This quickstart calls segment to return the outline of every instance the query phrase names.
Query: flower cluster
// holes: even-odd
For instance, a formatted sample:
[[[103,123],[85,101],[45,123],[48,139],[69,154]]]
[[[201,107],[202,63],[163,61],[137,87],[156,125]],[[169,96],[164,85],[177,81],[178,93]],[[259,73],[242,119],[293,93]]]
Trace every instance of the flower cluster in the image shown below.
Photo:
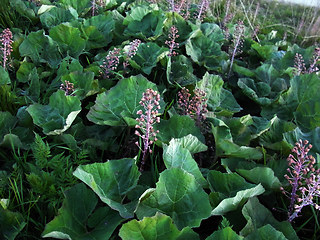
[[[209,7],[209,2],[210,4],[209,0],[201,0],[201,1],[198,6],[198,10],[196,14],[196,19],[202,21],[204,19],[206,12],[207,11]]]
[[[95,16],[96,12],[98,11],[99,7],[103,7],[107,4],[103,1],[105,0],[92,0],[91,2],[91,6],[92,16]]]
[[[100,73],[102,74],[104,78],[109,78],[112,72],[113,71],[118,67],[120,60],[119,61],[120,54],[120,50],[119,48],[115,48],[111,51],[110,51],[100,66],[100,67],[102,70]]]
[[[136,55],[138,48],[141,43],[141,40],[137,39],[136,39],[131,42],[130,41],[128,52],[125,53],[126,57],[126,59],[123,63],[124,68],[126,68],[129,64],[128,59],[130,59],[134,56]]]
[[[316,66],[320,63],[318,63],[320,60],[320,49],[319,47],[315,49],[312,59],[310,61],[310,65],[308,71],[308,73],[311,73],[319,71],[319,68]]]
[[[309,63],[309,68],[307,68],[303,57],[301,54],[297,53],[296,53],[294,61],[295,75],[317,72],[319,71],[318,65],[320,60],[320,48],[316,48],[312,57]]]
[[[7,60],[8,61],[12,51],[12,45],[13,41],[12,38],[12,33],[9,28],[5,29],[4,29],[2,33],[0,35],[0,39],[1,47],[0,49],[2,53],[2,62],[3,68],[6,68],[7,64]]]
[[[137,130],[135,132],[136,135],[142,138],[143,143],[143,147],[142,151],[143,155],[140,168],[142,172],[146,161],[147,153],[152,153],[150,146],[155,141],[157,141],[156,135],[159,131],[154,131],[153,125],[160,122],[160,117],[157,116],[160,108],[159,102],[160,100],[160,94],[156,91],[152,89],[147,89],[143,94],[141,101],[138,103],[145,109],[137,111],[137,113],[140,117],[136,119],[138,123],[135,127],[140,130],[142,134]],[[137,141],[136,144],[139,148],[139,144]]]
[[[314,169],[315,160],[313,156],[308,154],[312,146],[307,140],[304,141],[300,140],[296,144],[292,151],[294,155],[290,154],[287,160],[289,167],[287,170],[289,172],[285,176],[292,188],[291,192],[287,192],[281,186],[281,191],[290,199],[290,203],[288,211],[288,219],[291,223],[291,221],[298,216],[304,206],[312,205],[319,209],[319,205],[318,205],[313,201],[314,197],[320,197],[320,177],[319,175],[320,171]]]
[[[178,105],[183,115],[188,115],[196,121],[196,126],[201,127],[203,122],[206,118],[206,114],[208,111],[206,101],[207,103],[206,94],[203,90],[197,88],[192,92],[194,92],[194,96],[190,99],[191,93],[190,95],[189,90],[184,87],[183,87],[179,93],[178,94]]]
[[[231,13],[230,8],[231,1],[229,0],[227,0],[225,4],[225,15],[222,22],[222,25],[225,29],[227,23],[228,23],[233,19],[234,15],[235,14]]]
[[[299,75],[307,72],[307,69],[306,68],[304,59],[302,55],[298,53],[295,54],[294,65],[295,71],[295,75]]]
[[[185,18],[186,20],[189,16],[189,0],[180,0],[176,2],[174,1],[176,0],[167,0],[168,6],[169,4],[169,8],[168,10],[172,12],[175,12],[179,14]]]
[[[74,84],[66,80],[64,84],[63,83],[60,85],[60,89],[64,91],[66,96],[71,96],[69,95],[73,96],[74,94]]]
[[[233,64],[235,56],[240,54],[242,53],[243,43],[244,30],[245,30],[243,21],[239,20],[236,26],[233,36],[231,51],[231,56],[229,73],[228,75],[230,76],[232,69]]]
[[[170,40],[165,41],[165,44],[168,45],[169,49],[169,53],[168,56],[173,56],[177,55],[177,52],[174,51],[175,48],[179,48],[179,43],[176,42],[176,40],[179,36],[178,33],[178,29],[173,25],[170,29],[169,35],[168,36]]]

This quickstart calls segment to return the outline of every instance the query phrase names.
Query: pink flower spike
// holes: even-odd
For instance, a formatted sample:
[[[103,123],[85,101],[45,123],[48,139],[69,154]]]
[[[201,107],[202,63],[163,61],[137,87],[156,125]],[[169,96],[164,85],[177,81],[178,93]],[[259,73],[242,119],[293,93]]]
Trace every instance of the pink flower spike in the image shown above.
[[[137,129],[135,134],[141,137],[143,141],[143,144],[142,155],[143,153],[140,169],[142,172],[146,161],[147,153],[151,151],[150,147],[154,142],[157,131],[155,133],[153,126],[154,124],[159,122],[160,118],[156,116],[157,111],[155,109],[159,108],[160,95],[158,92],[152,89],[147,89],[143,94],[141,101],[138,103],[142,106],[144,110],[137,111],[137,114],[141,116],[138,118],[138,122],[139,128],[142,132],[142,136]],[[136,134],[139,133],[140,135]]]
[[[3,68],[6,68],[7,62],[8,61],[12,51],[13,51],[12,46],[13,41],[12,38],[13,38],[12,33],[8,27],[7,29],[3,30],[3,31],[0,35],[0,41],[1,45],[2,45],[0,49],[2,53],[2,60]]]

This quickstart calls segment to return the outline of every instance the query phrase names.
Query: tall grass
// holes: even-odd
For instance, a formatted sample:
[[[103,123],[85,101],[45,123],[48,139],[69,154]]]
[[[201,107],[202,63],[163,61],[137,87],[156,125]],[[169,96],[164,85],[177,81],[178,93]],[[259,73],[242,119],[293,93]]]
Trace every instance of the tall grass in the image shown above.
[[[274,30],[278,31],[278,33],[286,39],[303,46],[318,44],[320,37],[320,7],[314,7],[306,6],[290,3],[286,3],[276,0],[217,0],[212,2],[211,7],[213,13],[221,23],[227,15],[232,16],[232,22],[236,23],[239,19],[244,21],[246,25],[250,27],[253,32],[257,26],[264,33]]]

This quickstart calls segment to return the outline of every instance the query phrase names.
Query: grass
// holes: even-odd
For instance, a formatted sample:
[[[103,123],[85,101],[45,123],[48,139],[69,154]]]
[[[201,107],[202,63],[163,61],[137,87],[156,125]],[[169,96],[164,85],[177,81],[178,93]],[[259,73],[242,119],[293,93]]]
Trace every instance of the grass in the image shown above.
[[[211,10],[221,23],[226,16],[226,13],[233,18],[230,20],[234,23],[239,19],[244,21],[246,25],[250,27],[252,31],[258,26],[260,30],[264,33],[274,30],[278,31],[278,35],[282,37],[283,39],[300,45],[305,47],[317,44],[320,39],[320,7],[315,7],[303,6],[295,4],[287,4],[274,0],[266,1],[268,0],[221,0],[219,1],[214,1],[211,6]]]

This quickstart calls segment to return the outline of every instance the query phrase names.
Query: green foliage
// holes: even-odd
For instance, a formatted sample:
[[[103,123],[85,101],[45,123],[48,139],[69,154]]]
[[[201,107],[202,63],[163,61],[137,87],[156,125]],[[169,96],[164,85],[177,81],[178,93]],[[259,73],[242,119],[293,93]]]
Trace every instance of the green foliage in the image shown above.
[[[50,67],[56,69],[62,58],[58,48],[58,44],[54,41],[53,41],[51,37],[46,35],[44,30],[40,30],[36,32],[31,32],[22,43],[19,48],[21,56],[26,56],[30,57],[34,64],[38,65],[41,63],[48,63]]]
[[[205,239],[208,240],[220,239],[229,240],[239,240],[244,239],[244,238],[236,234],[230,227],[226,227],[226,228],[216,231],[211,235],[207,238]]]
[[[36,161],[36,165],[40,167],[40,168],[44,168],[47,167],[48,163],[48,159],[51,157],[50,153],[50,148],[48,143],[43,141],[41,137],[37,134],[35,134],[35,141],[32,148],[33,155]]]
[[[176,168],[180,168],[193,175],[199,184],[203,186],[207,185],[207,183],[200,171],[195,160],[193,159],[191,154],[189,150],[188,149],[183,147],[181,144],[176,142],[175,139],[173,139],[170,141],[168,146],[164,145],[163,148],[164,152],[163,153],[163,160],[165,164],[167,169]]]
[[[35,124],[43,128],[43,132],[48,135],[55,135],[60,134],[67,130],[71,125],[74,120],[81,110],[81,105],[80,101],[77,97],[71,96],[66,96],[63,91],[59,90],[50,96],[49,105],[44,105],[36,104],[30,105],[27,109],[28,112],[32,117]]]
[[[85,47],[86,42],[80,35],[80,30],[71,26],[70,25],[65,23],[61,23],[61,24],[51,28],[49,32],[49,36],[55,41],[57,42],[61,53],[65,56],[69,55],[70,56],[76,58],[82,53]]]
[[[170,239],[174,240],[179,239],[199,239],[198,235],[194,232],[189,227],[183,228],[181,232],[177,228],[173,223],[171,218],[161,213],[157,212],[155,216],[151,217],[144,217],[142,221],[133,220],[123,225],[120,231],[119,235],[123,240],[136,239]]]
[[[169,143],[172,138],[181,138],[186,136],[190,134],[196,137],[202,142],[204,142],[204,138],[202,134],[201,133],[200,129],[196,128],[194,120],[189,117],[190,116],[184,116],[174,115],[168,120],[163,120],[157,125],[155,125],[155,129],[159,131],[159,135],[158,133],[157,137],[161,142],[165,143]]]
[[[1,239],[37,239],[41,237],[67,239],[210,239],[317,239],[320,229],[315,209],[305,209],[298,222],[276,221],[287,218],[286,203],[280,192],[287,166],[286,159],[297,139],[307,140],[313,145],[312,153],[318,161],[320,154],[319,125],[319,52],[315,45],[305,48],[297,45],[292,39],[294,28],[284,28],[273,24],[268,9],[273,3],[261,2],[261,9],[253,15],[257,2],[248,0],[234,1],[211,1],[201,20],[194,17],[206,1],[193,2],[188,7],[178,2],[158,1],[78,0],[39,1],[5,0],[0,7],[0,30],[10,27],[13,34],[12,52],[8,59],[8,68],[0,67],[0,225]],[[156,138],[150,143],[144,171],[138,171],[142,140],[134,133],[139,110],[144,110],[140,103],[143,92],[150,88],[161,94],[159,113],[151,112],[151,119],[161,118],[154,126]],[[203,91],[203,106],[207,109],[199,125],[189,116],[189,112],[200,112],[202,107],[177,95],[183,86],[190,92],[184,98],[195,99],[194,88]],[[175,56],[170,55],[171,27],[176,27]],[[236,19],[244,19],[244,35],[238,40]],[[259,32],[254,30],[258,22],[263,23]],[[184,102],[187,112],[182,114],[180,107]],[[114,49],[120,49],[116,57],[110,54]],[[286,19],[290,11],[285,9],[282,16]],[[303,61],[307,70],[298,72],[297,67],[303,68]],[[113,74],[106,76],[102,71],[106,69]],[[287,29],[287,41],[282,36]],[[134,41],[142,43],[132,48]],[[234,53],[237,39],[239,49]],[[261,14],[269,17],[263,20]],[[296,40],[302,41],[300,34]]]
[[[172,168],[161,172],[156,188],[147,190],[140,198],[136,213],[139,219],[141,219],[146,216],[152,216],[159,211],[164,213],[171,217],[175,223],[179,230],[187,226],[194,227],[200,226],[201,220],[209,217],[211,209],[208,196],[197,182],[194,176],[179,168]]]
[[[246,226],[241,230],[241,235],[246,236],[259,229],[267,224],[269,224],[275,229],[283,233],[286,238],[290,240],[298,239],[296,234],[289,222],[285,221],[281,222],[277,221],[272,215],[270,211],[262,205],[259,202],[257,198],[253,198],[248,201],[248,203],[243,207],[242,212],[243,216],[246,218],[247,222]],[[261,230],[256,234],[260,235],[265,234],[265,230]],[[273,230],[272,231],[274,235],[280,235]],[[269,228],[271,227],[266,227]]]
[[[96,208],[98,200],[94,193],[88,189],[84,184],[79,184],[65,192],[65,199],[62,206],[59,210],[59,214],[57,217],[47,224],[42,236],[43,238],[51,237],[59,239],[104,239],[109,238],[114,230],[123,220],[119,215],[119,214],[107,207],[100,208]],[[88,229],[92,229],[89,232]]]
[[[23,219],[22,215],[20,213],[12,212],[7,209],[2,209],[4,208],[0,207],[0,221],[1,225],[0,230],[0,235],[2,239],[7,240],[13,240],[25,226],[26,224]]]
[[[141,75],[136,76],[132,76],[132,77],[120,80],[117,85],[108,91],[100,94],[97,97],[95,105],[91,108],[87,116],[89,120],[97,124],[103,125],[118,126],[126,126],[124,125],[135,126],[137,121],[135,120],[138,116],[137,111],[142,108],[139,103],[142,97],[143,91],[144,93],[146,89],[151,88],[157,91],[156,85],[149,81]],[[164,106],[162,100],[160,106]]]
[[[74,173],[74,175],[88,185],[99,197],[103,202],[107,204],[113,209],[119,211],[120,215],[124,218],[128,218],[133,217],[133,209],[136,203],[132,202],[133,203],[123,204],[122,202],[124,197],[128,192],[136,187],[140,174],[137,167],[134,163],[133,159],[121,159],[119,160],[112,160],[105,163],[97,163],[81,166],[78,167]]]

